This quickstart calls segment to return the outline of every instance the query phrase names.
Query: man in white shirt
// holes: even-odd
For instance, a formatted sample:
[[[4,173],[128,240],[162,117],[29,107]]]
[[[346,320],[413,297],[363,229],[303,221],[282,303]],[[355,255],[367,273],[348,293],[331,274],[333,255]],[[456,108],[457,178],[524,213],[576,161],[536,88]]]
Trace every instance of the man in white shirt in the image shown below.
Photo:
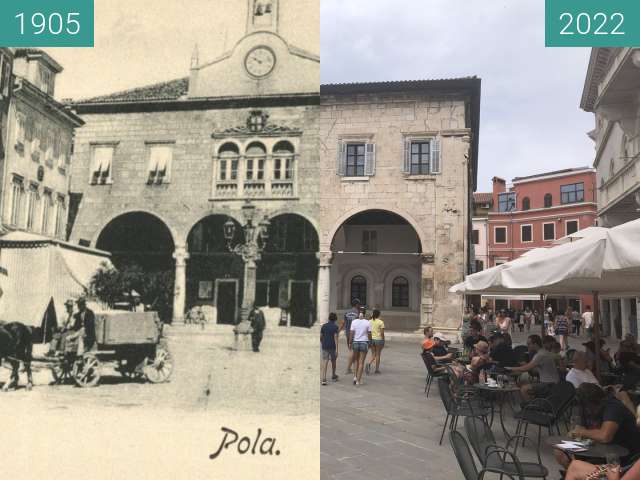
[[[573,357],[574,367],[566,374],[566,380],[571,383],[577,388],[583,383],[591,383],[598,384],[599,382],[592,372],[587,367],[588,363],[586,353],[578,350]]]
[[[584,327],[587,333],[589,339],[590,338],[591,338],[593,330],[593,313],[590,306],[586,306],[585,311],[582,315],[582,319],[584,323]]]
[[[372,337],[371,330],[371,324],[365,317],[364,310],[360,310],[359,317],[351,322],[349,337],[349,342],[351,345],[354,357],[355,369],[353,381],[353,385],[361,385],[363,381],[361,381],[366,357]]]

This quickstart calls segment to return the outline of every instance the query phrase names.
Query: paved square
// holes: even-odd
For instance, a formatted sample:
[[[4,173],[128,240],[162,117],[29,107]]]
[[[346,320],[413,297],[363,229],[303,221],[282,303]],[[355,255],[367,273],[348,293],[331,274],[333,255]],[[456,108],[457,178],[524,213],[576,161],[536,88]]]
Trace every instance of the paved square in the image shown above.
[[[338,360],[339,380],[321,388],[321,478],[346,480],[367,479],[402,479],[455,480],[463,478],[445,432],[442,446],[438,445],[445,417],[444,407],[438,394],[437,383],[433,384],[428,399],[424,393],[426,370],[419,354],[420,336],[387,334],[387,344],[382,355],[381,374],[366,376],[364,385],[355,387],[352,383],[352,376],[344,375],[346,367],[346,348],[341,337],[341,355]],[[550,478],[556,478],[558,469],[548,448],[543,447],[543,461],[550,471]],[[497,419],[492,428],[500,444],[504,441]],[[515,422],[507,422],[507,428],[513,434],[515,430]],[[523,458],[530,459],[533,451],[527,451]],[[571,339],[571,346],[579,346],[577,339]],[[537,434],[537,429],[530,428],[530,434]],[[524,341],[524,335],[518,335],[520,342]],[[460,422],[457,430],[464,431]]]

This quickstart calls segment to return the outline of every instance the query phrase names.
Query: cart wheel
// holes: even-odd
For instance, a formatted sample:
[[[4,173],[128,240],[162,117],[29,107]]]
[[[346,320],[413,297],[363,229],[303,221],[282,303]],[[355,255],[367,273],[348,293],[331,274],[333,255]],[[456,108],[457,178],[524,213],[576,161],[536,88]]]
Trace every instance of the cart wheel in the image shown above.
[[[57,363],[53,363],[50,367],[51,372],[54,383],[58,385],[64,383],[69,377],[68,371],[65,368],[62,362]]]
[[[97,358],[93,355],[85,355],[74,363],[73,377],[77,385],[81,387],[92,387],[97,385],[100,379],[100,364]]]
[[[173,370],[173,360],[168,350],[159,346],[156,349],[155,357],[153,360],[149,359],[143,370],[147,380],[153,383],[161,383],[168,380]]]

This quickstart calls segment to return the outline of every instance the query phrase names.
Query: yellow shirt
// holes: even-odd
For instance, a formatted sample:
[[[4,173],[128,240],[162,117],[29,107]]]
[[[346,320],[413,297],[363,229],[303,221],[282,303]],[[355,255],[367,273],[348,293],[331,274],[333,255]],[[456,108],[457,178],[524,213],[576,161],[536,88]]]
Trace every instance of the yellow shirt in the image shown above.
[[[381,340],[383,339],[382,334],[382,330],[385,328],[384,323],[379,317],[378,319],[374,319],[370,320],[371,330],[372,336],[372,340]]]

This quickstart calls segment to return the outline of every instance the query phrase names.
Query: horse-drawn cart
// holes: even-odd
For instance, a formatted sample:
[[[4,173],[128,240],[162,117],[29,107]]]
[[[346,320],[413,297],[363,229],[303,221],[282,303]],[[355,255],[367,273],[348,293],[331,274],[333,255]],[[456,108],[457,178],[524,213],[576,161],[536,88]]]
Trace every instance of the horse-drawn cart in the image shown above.
[[[73,380],[80,387],[96,386],[100,381],[102,365],[109,364],[124,377],[132,379],[145,379],[153,383],[161,383],[169,380],[173,369],[173,362],[168,349],[162,337],[162,326],[155,312],[140,312],[115,311],[104,313],[96,313],[96,329],[97,349],[78,355],[77,342],[66,342],[64,351],[56,352],[54,357],[33,358],[34,361],[46,362],[51,370],[55,383],[62,383]]]

